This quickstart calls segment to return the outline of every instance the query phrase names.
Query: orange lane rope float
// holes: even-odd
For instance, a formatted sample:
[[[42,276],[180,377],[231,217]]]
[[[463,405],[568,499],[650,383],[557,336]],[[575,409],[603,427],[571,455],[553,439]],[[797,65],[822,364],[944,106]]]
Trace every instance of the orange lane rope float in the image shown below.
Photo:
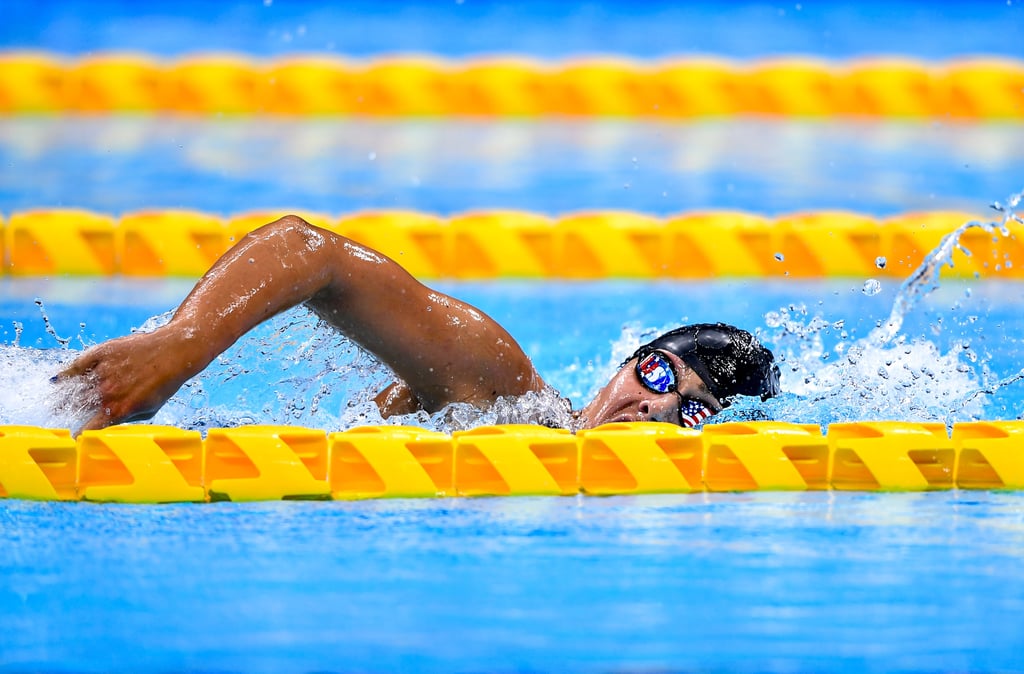
[[[801,490],[916,491],[956,489],[1024,489],[1024,421],[956,423],[950,434],[942,423],[878,422],[833,423],[824,435],[818,425],[771,422],[733,422],[706,426],[702,431],[657,422],[609,424],[574,435],[566,431],[526,425],[486,426],[449,435],[410,426],[369,426],[333,433],[299,427],[255,426],[210,430],[205,439],[198,432],[163,426],[130,425],[83,433],[75,440],[68,431],[22,426],[0,426],[0,497],[43,500],[79,500],[134,503],[421,497],[668,493]]]
[[[737,115],[800,117],[844,116],[970,120],[1019,120],[1024,118],[1024,61],[1004,58],[963,58],[940,63],[903,58],[869,58],[835,63],[801,56],[740,62],[704,56],[645,62],[613,56],[544,62],[524,57],[498,57],[448,61],[433,57],[391,56],[360,62],[332,56],[293,56],[267,61],[236,54],[194,54],[169,62],[144,54],[104,53],[69,59],[43,52],[0,52],[0,113],[141,113],[403,116],[599,116],[677,119]]]
[[[357,240],[395,259],[417,277],[457,279],[630,279],[906,277],[952,231],[978,216],[956,211],[904,213],[883,218],[842,211],[805,212],[772,217],[743,212],[721,211],[690,212],[664,217],[621,211],[578,212],[552,217],[536,213],[509,211],[476,211],[448,216],[406,211],[368,211],[338,215],[296,212],[310,222]],[[99,275],[198,277],[237,240],[256,227],[276,219],[288,211],[264,211],[227,217],[184,210],[134,212],[116,216],[83,210],[37,209],[0,216],[0,268],[8,276]],[[954,266],[943,270],[946,277],[1024,279],[1024,246],[1014,233],[978,227],[963,232],[959,243],[971,254],[956,252]]]

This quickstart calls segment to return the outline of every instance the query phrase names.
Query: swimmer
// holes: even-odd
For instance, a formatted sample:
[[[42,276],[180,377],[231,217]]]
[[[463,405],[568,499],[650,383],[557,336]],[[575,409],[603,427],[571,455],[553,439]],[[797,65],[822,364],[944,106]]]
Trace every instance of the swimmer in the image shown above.
[[[81,430],[99,429],[113,424],[149,419],[190,378],[196,375],[250,329],[284,310],[303,303],[319,317],[388,366],[396,379],[374,398],[384,418],[423,410],[432,413],[457,402],[486,407],[503,396],[517,396],[547,388],[526,354],[502,326],[472,306],[422,285],[395,261],[348,238],[314,226],[296,216],[286,216],[247,235],[220,258],[198,282],[164,327],[120,338],[89,348],[54,379],[84,378],[99,400],[98,409]],[[771,397],[779,392],[779,372],[771,352],[747,332],[722,324],[699,324],[676,329],[639,348],[585,407],[574,413],[577,428],[588,428],[615,421],[661,421],[692,427],[728,406],[736,395]]]

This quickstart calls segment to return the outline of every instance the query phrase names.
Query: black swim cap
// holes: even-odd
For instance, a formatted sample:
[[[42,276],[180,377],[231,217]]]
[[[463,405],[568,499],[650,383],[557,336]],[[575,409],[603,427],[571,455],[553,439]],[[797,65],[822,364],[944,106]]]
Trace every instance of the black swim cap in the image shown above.
[[[780,372],[772,352],[763,346],[751,333],[724,323],[710,324],[695,324],[681,327],[668,332],[639,348],[630,358],[640,358],[655,350],[665,351],[676,355],[695,371],[722,406],[727,407],[735,395],[759,396],[763,401],[780,393]]]

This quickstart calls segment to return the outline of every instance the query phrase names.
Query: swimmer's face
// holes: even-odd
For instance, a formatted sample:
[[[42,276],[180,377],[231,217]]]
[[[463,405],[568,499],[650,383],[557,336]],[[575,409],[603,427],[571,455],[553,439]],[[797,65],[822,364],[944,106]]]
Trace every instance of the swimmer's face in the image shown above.
[[[689,425],[687,413],[702,408],[713,414],[721,410],[722,406],[709,391],[698,375],[678,357],[669,352],[655,351],[654,358],[638,367],[638,359],[632,359],[622,366],[611,380],[580,413],[584,428],[591,428],[607,423],[630,421],[659,421],[683,426]],[[671,391],[662,383],[666,376],[675,381]],[[671,373],[664,371],[667,366]],[[681,416],[681,406],[684,412]]]

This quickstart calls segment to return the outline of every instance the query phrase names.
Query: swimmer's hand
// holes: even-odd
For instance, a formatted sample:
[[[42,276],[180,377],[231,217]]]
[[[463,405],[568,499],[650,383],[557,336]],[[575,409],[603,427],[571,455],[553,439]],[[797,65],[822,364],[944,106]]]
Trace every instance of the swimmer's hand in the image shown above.
[[[165,327],[152,332],[135,334],[107,342],[89,349],[55,377],[57,382],[79,379],[86,383],[94,397],[99,398],[98,409],[80,430],[96,430],[118,423],[150,419],[176,391],[192,376],[201,370],[209,361],[192,353],[196,347],[178,331]]]

